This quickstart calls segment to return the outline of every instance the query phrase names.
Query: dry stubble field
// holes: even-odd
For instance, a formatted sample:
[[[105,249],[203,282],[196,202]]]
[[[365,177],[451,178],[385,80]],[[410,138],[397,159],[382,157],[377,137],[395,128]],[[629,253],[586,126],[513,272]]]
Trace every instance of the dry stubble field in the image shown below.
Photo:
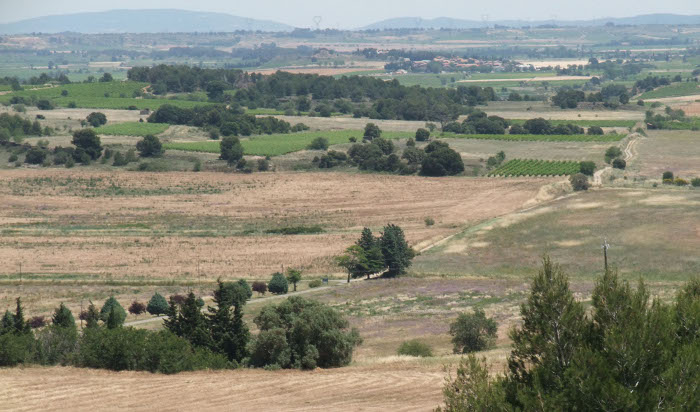
[[[505,179],[431,178],[360,174],[326,173],[284,173],[247,175],[214,173],[152,173],[25,169],[4,171],[0,185],[3,206],[0,212],[0,275],[9,281],[18,279],[20,263],[25,280],[43,281],[80,279],[85,282],[160,280],[178,282],[237,278],[266,279],[273,272],[291,266],[302,268],[307,276],[342,275],[334,263],[334,257],[355,241],[364,225],[378,231],[387,223],[395,223],[403,227],[411,244],[417,249],[457,232],[465,226],[517,210],[537,194],[540,187],[551,179]],[[321,225],[323,233],[291,236],[267,234],[266,230],[301,225]],[[425,217],[433,217],[435,226],[425,226]],[[2,307],[8,304],[10,296],[3,296]]]

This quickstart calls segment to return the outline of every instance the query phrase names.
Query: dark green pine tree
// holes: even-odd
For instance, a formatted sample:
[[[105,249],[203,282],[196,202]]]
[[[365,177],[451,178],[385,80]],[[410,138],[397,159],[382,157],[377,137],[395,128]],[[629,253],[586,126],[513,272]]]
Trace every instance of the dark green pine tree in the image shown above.
[[[407,268],[411,265],[411,261],[415,254],[405,239],[404,232],[400,227],[393,224],[385,226],[381,237],[379,241],[383,258],[385,267],[387,267],[386,276],[393,277],[403,274]]]
[[[180,326],[180,313],[177,306],[176,302],[171,297],[169,301],[169,306],[167,312],[166,311],[167,318],[163,319],[164,327],[174,334],[178,336],[182,336],[182,332]]]
[[[211,347],[211,337],[209,332],[207,318],[202,314],[200,305],[198,304],[197,299],[193,292],[190,292],[181,307],[178,319],[179,328],[182,337],[190,341],[193,345],[203,347]]]
[[[87,311],[85,319],[86,323],[86,328],[95,328],[99,326],[100,314],[96,307],[91,300]]]
[[[2,319],[0,330],[0,334],[9,333],[14,330],[14,326],[15,324],[14,315],[8,310],[7,309]]]
[[[108,319],[107,319],[106,323],[105,323],[108,329],[115,329],[121,327],[122,323],[122,322],[115,306],[112,306],[109,313]]]
[[[243,321],[242,309],[245,304],[247,297],[247,291],[239,284],[225,284],[219,280],[218,288],[214,293],[214,301],[217,307],[209,307],[209,313],[208,317],[211,330],[212,344],[215,351],[226,355],[230,360],[239,362],[248,355],[247,348],[250,335],[247,326]]]
[[[385,269],[384,260],[379,239],[375,237],[369,228],[364,228],[360,238],[356,243],[359,246],[363,249],[366,260],[367,270],[366,276],[369,280],[370,275],[381,272]]]
[[[55,309],[54,316],[53,314],[52,321],[53,325],[64,328],[76,328],[75,320],[70,310],[62,303],[61,303],[59,307]]]
[[[30,331],[30,326],[25,320],[20,296],[16,300],[16,311],[14,317],[14,326],[16,333],[26,333]]]

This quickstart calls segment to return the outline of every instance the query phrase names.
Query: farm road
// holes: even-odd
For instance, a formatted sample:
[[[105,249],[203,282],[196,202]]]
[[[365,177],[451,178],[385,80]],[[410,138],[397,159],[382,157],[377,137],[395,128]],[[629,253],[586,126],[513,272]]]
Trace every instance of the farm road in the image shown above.
[[[628,165],[638,154],[637,149],[638,142],[642,137],[639,133],[633,133],[629,135],[629,139],[626,146],[623,151],[624,159]],[[612,166],[606,166],[605,168],[595,172],[593,178],[593,186],[602,186],[602,176],[608,171],[612,170]]]

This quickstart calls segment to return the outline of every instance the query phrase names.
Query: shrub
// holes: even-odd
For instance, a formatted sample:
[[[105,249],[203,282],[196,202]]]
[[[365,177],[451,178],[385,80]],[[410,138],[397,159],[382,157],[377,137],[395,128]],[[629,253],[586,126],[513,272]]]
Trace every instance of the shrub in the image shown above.
[[[133,314],[133,315],[137,316],[145,312],[146,312],[146,307],[147,306],[142,303],[137,301],[133,301],[131,305],[130,305],[128,309],[129,313]]]
[[[693,187],[700,187],[700,177],[696,177],[691,180],[690,183]]]
[[[526,129],[521,125],[517,124],[516,124],[510,127],[509,134],[514,135],[523,135],[528,133]]]
[[[259,281],[254,281],[252,284],[252,290],[261,294],[261,295],[265,295],[267,291],[267,285],[265,282]]]
[[[271,293],[276,294],[286,294],[288,291],[288,281],[282,273],[277,272],[272,275],[273,276],[268,284],[268,289]]]
[[[10,366],[11,367],[19,364],[28,363],[31,359],[32,354],[31,350],[34,346],[34,338],[32,334],[24,334],[6,333],[0,335],[0,367]]]
[[[164,172],[170,170],[170,166],[166,161],[158,160],[159,161],[154,160],[149,162],[143,162],[138,165],[138,170],[148,172]]]
[[[368,140],[371,141],[376,138],[380,137],[382,132],[380,128],[376,125],[373,123],[368,123],[365,127],[363,136],[364,140]]]
[[[571,184],[574,191],[581,191],[588,190],[589,186],[588,178],[584,174],[580,173],[572,174],[569,179]]]
[[[673,183],[677,186],[686,186],[690,183],[688,181],[679,177],[676,177],[673,181]]]
[[[251,298],[253,294],[253,291],[251,287],[245,279],[239,279],[236,283],[241,289],[245,292],[246,300]]]
[[[415,340],[404,341],[399,347],[397,351],[397,355],[420,357],[432,357],[433,355],[430,345],[423,343],[418,340],[414,339]]]
[[[601,127],[597,126],[590,126],[588,129],[587,134],[590,135],[603,135],[604,133],[603,129]]]
[[[39,147],[33,147],[25,154],[25,163],[32,164],[41,164],[46,160],[47,154],[46,150]]]
[[[430,138],[430,131],[427,130],[422,128],[419,128],[416,132],[415,137],[415,141],[428,141]]]
[[[103,148],[99,136],[95,133],[94,129],[83,129],[75,132],[73,134],[72,144],[85,153],[93,160],[97,159],[101,156]]]
[[[164,297],[156,292],[151,298],[148,303],[146,308],[147,312],[155,316],[159,316],[168,312],[169,307],[168,303]]]
[[[18,161],[18,155],[14,153],[9,156],[8,160],[10,163]]]
[[[52,325],[38,332],[36,338],[37,350],[37,361],[43,365],[67,364],[78,348],[78,335],[76,327],[61,327],[56,325]]]
[[[459,153],[448,147],[444,147],[428,152],[427,146],[425,152],[429,153],[421,163],[421,174],[427,176],[438,176],[455,175],[464,172],[464,163]]]
[[[37,101],[36,106],[39,110],[51,110],[55,108],[55,106],[52,101],[46,99],[42,99]]]
[[[490,347],[495,340],[497,331],[497,323],[492,318],[487,318],[483,310],[475,308],[474,313],[461,313],[455,321],[450,326],[450,334],[452,337],[453,349],[454,353],[467,353],[484,350]]]
[[[47,322],[44,316],[34,316],[29,320],[29,324],[31,328],[35,329],[40,328],[45,326]]]
[[[674,177],[674,176],[673,172],[669,171],[665,171],[662,175],[662,179],[665,183],[668,180],[673,181]]]
[[[86,118],[87,123],[88,123],[93,127],[98,127],[103,125],[107,123],[107,119],[104,113],[98,112],[91,112]]]
[[[610,164],[613,160],[621,156],[622,152],[620,148],[616,146],[611,146],[606,150],[605,155],[605,161]]]
[[[254,366],[262,367],[270,365],[282,368],[312,369],[316,367],[324,368],[345,366],[351,362],[354,348],[362,342],[357,331],[349,328],[349,323],[340,312],[322,303],[293,296],[276,306],[270,305],[264,307],[254,321],[261,331],[251,345],[250,363]]]
[[[214,128],[209,131],[209,138],[212,140],[219,140],[220,138],[220,134],[218,129],[217,129]]]
[[[319,279],[315,279],[311,281],[308,283],[309,288],[316,288],[322,286],[322,281]]]
[[[430,217],[426,217],[424,220],[426,226],[433,226],[435,223],[434,219]]]
[[[220,143],[220,159],[227,161],[229,165],[234,165],[242,159],[243,155],[243,148],[240,141],[237,137],[228,136],[223,138]]]
[[[626,162],[624,159],[620,158],[617,158],[613,160],[612,163],[613,168],[622,169],[624,170],[626,167]]]
[[[327,138],[323,137],[317,137],[309,144],[307,148],[310,150],[327,150],[329,146],[329,142]]]
[[[596,168],[595,162],[591,161],[584,161],[580,162],[580,173],[581,173],[588,176],[593,176],[594,173]]]
[[[113,166],[117,167],[124,166],[128,164],[124,155],[120,152],[115,152],[113,158]]]
[[[141,140],[137,143],[136,147],[141,157],[158,157],[163,156],[164,150],[160,141],[159,138],[153,135],[147,135]]]
[[[264,172],[269,170],[269,161],[266,159],[262,158],[257,160],[257,167],[258,171]]]

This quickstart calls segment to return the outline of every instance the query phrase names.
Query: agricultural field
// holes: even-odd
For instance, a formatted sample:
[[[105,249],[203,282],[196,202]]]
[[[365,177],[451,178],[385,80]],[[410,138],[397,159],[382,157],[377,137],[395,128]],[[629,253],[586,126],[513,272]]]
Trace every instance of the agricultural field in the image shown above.
[[[194,101],[158,98],[134,98],[134,93],[139,92],[149,84],[129,81],[114,81],[110,82],[84,83],[69,84],[21,91],[0,95],[0,102],[9,102],[14,96],[26,98],[45,99],[52,101],[58,107],[68,107],[106,109],[126,109],[130,108],[143,109],[149,108],[154,110],[164,104],[170,104],[187,108],[207,103]]]
[[[679,83],[676,83],[666,86],[641,94],[639,98],[652,101],[655,99],[672,97],[696,95],[700,95],[700,88],[697,82],[683,82]]]
[[[507,162],[491,172],[491,176],[513,177],[530,176],[564,176],[574,174],[580,172],[580,162],[572,161],[554,161],[526,159],[514,159]]]
[[[540,187],[551,179],[473,179],[333,173],[262,173],[251,175],[210,173],[177,173],[95,172],[76,170],[41,170],[19,169],[5,172],[0,191],[6,202],[0,219],[3,236],[0,251],[8,276],[17,279],[20,262],[26,276],[33,274],[42,280],[68,275],[98,279],[140,280],[151,279],[195,280],[197,261],[205,279],[267,276],[283,265],[301,266],[309,275],[340,272],[332,258],[353,242],[364,225],[379,230],[387,221],[399,224],[406,230],[409,241],[418,249],[456,231],[464,225],[516,210],[538,194]],[[289,236],[265,234],[266,230],[288,227],[321,225],[322,234]],[[435,219],[435,226],[425,226],[425,217]],[[349,192],[338,191],[339,187],[354,187]],[[448,199],[437,194],[454,193]],[[408,202],[396,202],[396,199],[412,199]]]
[[[124,122],[126,123],[110,124],[97,128],[96,131],[99,135],[112,135],[135,136],[157,135],[166,131],[170,125],[163,123],[133,122]]]
[[[362,140],[363,132],[359,130],[343,130],[341,131],[323,131],[282,134],[264,135],[241,139],[245,154],[257,156],[277,156],[304,150],[316,137],[326,137],[331,145],[344,143],[348,143],[351,137],[355,137],[358,141]],[[173,142],[164,144],[165,149],[197,152],[220,153],[220,141],[199,141],[197,142]],[[382,137],[389,139],[394,139],[411,137],[411,133],[399,132],[383,132]]]
[[[686,131],[655,130],[647,132],[648,137],[640,139],[636,149],[638,155],[631,163],[628,169],[637,179],[656,181],[664,171],[672,171],[677,176],[687,178],[700,177],[700,137],[698,132]]]
[[[616,133],[612,133],[601,135],[576,134],[572,135],[554,135],[510,134],[470,134],[466,135],[445,133],[440,135],[448,138],[469,139],[514,141],[569,142],[618,142],[626,136]]]

